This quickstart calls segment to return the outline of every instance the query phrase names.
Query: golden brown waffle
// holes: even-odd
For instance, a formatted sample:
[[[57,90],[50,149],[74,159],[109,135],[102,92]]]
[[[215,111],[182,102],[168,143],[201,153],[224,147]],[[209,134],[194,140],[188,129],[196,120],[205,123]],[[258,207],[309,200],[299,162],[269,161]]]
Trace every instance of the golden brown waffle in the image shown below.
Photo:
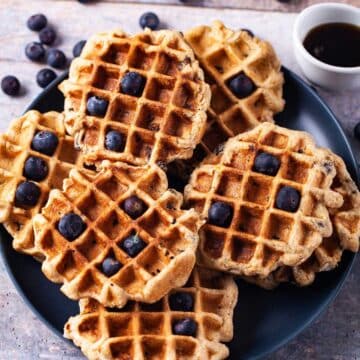
[[[70,177],[64,181],[64,191],[54,190],[50,193],[48,203],[34,220],[34,228],[37,246],[46,258],[43,263],[42,270],[49,279],[55,282],[63,283],[61,290],[69,297],[73,299],[92,297],[106,306],[123,307],[128,299],[152,303],[158,300],[172,288],[182,286],[188,279],[195,263],[195,252],[198,245],[198,230],[201,224],[198,214],[193,210],[179,210],[183,199],[180,193],[167,189],[166,175],[157,165],[133,166],[122,163],[105,162],[103,170],[94,176],[88,176],[80,171],[70,171]],[[86,224],[86,230],[74,241],[70,242],[58,232],[58,222],[65,214],[72,213],[79,214]],[[124,201],[134,195],[144,202],[146,210],[141,216],[133,220],[123,209]],[[122,248],[123,240],[135,233],[146,243],[146,247],[134,257],[130,257]],[[113,276],[106,276],[101,269],[102,260],[110,256],[116,259],[122,266]]]
[[[69,79],[63,82],[60,87],[65,96],[66,126],[70,133],[75,135],[77,146],[87,153],[92,161],[104,159],[125,161],[135,164],[144,164],[150,161],[164,163],[177,159],[191,157],[194,148],[199,143],[205,129],[206,113],[210,100],[210,88],[204,81],[203,73],[191,49],[178,32],[166,30],[153,32],[148,29],[142,33],[130,37],[121,31],[98,34],[88,40],[82,54],[72,62]],[[120,92],[120,81],[128,71],[135,71],[146,78],[145,89],[140,97],[129,96]],[[104,118],[87,115],[86,106],[88,98],[95,95],[107,100],[109,105]],[[126,137],[126,144],[123,150],[118,152],[107,150],[104,145],[105,137],[108,130],[117,130]]]
[[[226,228],[206,223],[200,231],[199,262],[208,267],[246,276],[258,275],[265,277],[281,265],[293,266],[305,261],[320,244],[323,238],[332,234],[332,228],[327,207],[335,208],[341,206],[343,201],[342,196],[329,189],[336,172],[333,162],[327,151],[316,147],[311,137],[307,133],[282,128],[270,123],[264,123],[250,131],[228,140],[221,152],[209,156],[193,173],[189,184],[185,189],[185,199],[188,207],[193,207],[206,218],[210,207],[214,201],[221,201],[231,206],[233,213],[230,226]],[[301,193],[301,200],[297,212],[289,212],[276,208],[275,200],[279,190],[285,185],[293,187]],[[278,158],[281,164],[276,176],[270,176],[254,171],[253,166],[256,155],[262,152],[267,152]]]
[[[107,309],[94,300],[86,299],[80,301],[80,314],[69,319],[64,329],[65,336],[74,342],[90,360],[130,359],[135,360],[178,360],[182,359],[205,360],[219,360],[227,358],[229,354],[227,347],[220,342],[231,341],[233,334],[232,317],[238,294],[237,287],[232,277],[205,269],[196,268],[187,284],[182,288],[176,289],[155,304],[149,305],[134,302],[128,304],[123,310]],[[177,293],[186,293],[191,294],[194,300],[194,308],[190,311],[174,311],[170,306],[170,297]],[[175,335],[172,329],[173,323],[185,318],[192,318],[197,324],[196,336],[187,336]]]
[[[84,168],[84,162],[80,152],[75,150],[73,145],[74,139],[66,134],[63,122],[64,118],[62,113],[50,112],[42,114],[36,111],[30,111],[12,122],[7,132],[0,137],[0,220],[8,231],[13,237],[13,245],[16,250],[36,257],[40,255],[34,244],[32,221],[34,215],[40,212],[42,207],[47,201],[50,189],[62,187],[63,179],[67,177],[72,168]],[[41,194],[37,205],[29,209],[23,209],[15,204],[15,194],[18,184],[26,180],[23,174],[24,164],[29,156],[35,156],[41,158],[48,164],[49,174],[43,181],[35,182],[41,188]],[[59,142],[54,154],[50,156],[41,153],[32,149],[31,144],[33,138],[36,133],[43,130],[50,131],[57,135]]]

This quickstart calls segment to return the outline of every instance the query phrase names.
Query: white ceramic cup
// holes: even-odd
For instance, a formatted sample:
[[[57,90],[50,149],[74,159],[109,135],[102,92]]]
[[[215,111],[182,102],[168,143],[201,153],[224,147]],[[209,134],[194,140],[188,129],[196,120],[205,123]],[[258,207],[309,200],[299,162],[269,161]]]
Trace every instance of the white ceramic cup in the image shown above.
[[[347,23],[360,26],[360,9],[349,5],[334,3],[323,3],[311,6],[303,10],[296,19],[293,30],[293,44],[296,59],[303,73],[308,80],[315,84],[327,89],[339,91],[360,88],[360,66],[354,67],[341,67],[330,65],[320,61],[314,57],[304,48],[303,43],[304,39],[310,30],[317,26],[322,24],[335,22],[340,23]],[[360,51],[360,44],[354,44],[354,51]]]

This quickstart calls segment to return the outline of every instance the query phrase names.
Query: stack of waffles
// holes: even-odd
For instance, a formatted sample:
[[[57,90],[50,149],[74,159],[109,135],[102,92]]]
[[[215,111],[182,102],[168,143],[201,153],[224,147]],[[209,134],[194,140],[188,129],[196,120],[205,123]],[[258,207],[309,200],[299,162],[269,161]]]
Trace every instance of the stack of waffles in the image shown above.
[[[62,293],[80,303],[80,313],[70,318],[65,326],[65,336],[73,341],[89,359],[225,359],[230,355],[226,344],[233,336],[233,313],[239,295],[234,277],[271,289],[284,282],[292,282],[302,286],[313,283],[317,273],[335,268],[340,261],[344,250],[358,251],[360,230],[360,194],[343,161],[329,150],[318,147],[309,134],[276,126],[272,117],[285,108],[282,95],[283,79],[279,61],[271,45],[247,31],[232,31],[218,21],[211,26],[200,26],[182,34],[171,30],[149,31],[132,36],[119,31],[98,34],[89,39],[81,55],[72,62],[69,77],[59,86],[65,97],[64,113],[31,111],[12,122],[8,131],[0,136],[0,219],[13,238],[14,249],[40,260],[43,272],[49,280],[61,284]],[[180,192],[172,188],[167,179],[175,179],[187,184]]]

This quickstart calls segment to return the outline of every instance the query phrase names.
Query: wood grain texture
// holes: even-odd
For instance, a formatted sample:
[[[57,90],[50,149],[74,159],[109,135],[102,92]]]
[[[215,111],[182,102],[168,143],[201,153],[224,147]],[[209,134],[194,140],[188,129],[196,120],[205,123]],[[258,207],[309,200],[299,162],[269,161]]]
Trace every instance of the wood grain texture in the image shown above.
[[[131,33],[139,31],[138,18],[145,11],[149,10],[149,5],[125,4],[119,1],[101,2],[88,6],[81,5],[76,0],[34,0],[30,1],[12,0],[0,0],[0,78],[7,74],[16,74],[24,86],[25,90],[22,96],[12,99],[0,92],[0,105],[1,111],[0,131],[5,130],[10,120],[21,113],[31,101],[41,90],[35,83],[35,73],[45,65],[30,63],[24,55],[25,44],[36,39],[37,35],[26,28],[25,23],[29,15],[40,11],[45,13],[61,35],[57,44],[70,57],[72,46],[80,39],[86,39],[92,32],[121,27]],[[322,317],[295,340],[268,358],[278,360],[330,360],[360,360],[360,261],[358,257],[352,272],[339,296]],[[6,274],[3,264],[0,261],[0,360],[14,359],[19,360],[45,359],[64,360],[77,360],[83,358],[78,350],[55,336],[35,317],[22,301]],[[284,64],[299,74],[299,69],[293,56],[291,40],[292,27],[296,13],[264,12],[227,9],[212,9],[155,5],[151,5],[150,9],[158,14],[161,19],[166,21],[165,26],[182,30],[197,24],[209,23],[216,18],[222,20],[228,25],[235,28],[246,27],[272,42]],[[325,99],[342,123],[354,146],[357,155],[360,156],[360,145],[351,137],[353,125],[360,120],[360,100],[358,94],[350,92],[333,94],[319,90],[320,95]],[[221,0],[222,4],[249,3],[250,1]],[[259,4],[271,4],[268,0],[252,0],[253,7]],[[210,4],[211,0],[203,2]]]

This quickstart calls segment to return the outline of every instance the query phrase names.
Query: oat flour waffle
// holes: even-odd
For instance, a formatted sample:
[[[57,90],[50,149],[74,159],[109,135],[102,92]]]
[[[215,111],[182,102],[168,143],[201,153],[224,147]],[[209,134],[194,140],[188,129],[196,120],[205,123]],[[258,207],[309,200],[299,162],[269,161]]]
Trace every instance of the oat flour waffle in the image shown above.
[[[70,133],[75,135],[77,146],[87,153],[92,161],[104,159],[119,160],[136,164],[143,164],[151,161],[163,163],[178,159],[191,157],[194,147],[199,143],[205,129],[206,113],[210,100],[210,88],[204,81],[203,73],[191,49],[178,32],[166,30],[154,31],[147,30],[131,37],[120,31],[97,34],[88,41],[80,56],[72,62],[69,79],[63,82],[60,87],[65,96],[66,126]],[[121,82],[128,71],[140,74],[146,81],[143,91],[138,97],[124,94]],[[101,117],[87,115],[87,100],[94,95],[108,101],[107,113]],[[125,139],[123,149],[111,152],[104,145],[106,133],[112,130],[120,132]]]
[[[207,222],[200,231],[199,263],[236,274],[249,276],[258,275],[265,277],[281,265],[296,265],[306,260],[320,244],[323,238],[331,235],[332,228],[327,207],[336,208],[342,205],[343,199],[341,195],[331,190],[330,186],[336,172],[332,159],[327,151],[316,147],[310,136],[306,133],[282,128],[270,123],[263,123],[254,129],[228,140],[220,153],[211,155],[193,172],[189,185],[185,188],[185,199],[188,207],[193,207],[206,218],[215,201],[230,205],[231,211],[230,223],[223,227],[214,225]],[[293,212],[280,209],[275,204],[284,186],[289,186],[300,194],[300,200],[297,210]],[[254,170],[255,157],[264,152],[270,154],[279,160],[279,168],[274,177]]]
[[[237,287],[232,277],[209,270],[196,268],[189,281],[183,288],[175,289],[156,304],[148,305],[134,302],[130,303],[122,310],[110,309],[105,308],[94,300],[86,299],[80,301],[80,314],[69,319],[65,327],[65,336],[74,342],[90,360],[130,359],[135,360],[153,359],[162,360],[189,359],[198,360],[219,360],[227,358],[229,354],[227,347],[220,342],[231,340],[233,335],[232,317],[234,308],[237,301]],[[185,318],[194,320],[198,326],[195,336],[175,335],[173,331],[174,323]],[[193,302],[193,306],[185,311],[172,308],[172,297],[184,293],[191,295]]]

